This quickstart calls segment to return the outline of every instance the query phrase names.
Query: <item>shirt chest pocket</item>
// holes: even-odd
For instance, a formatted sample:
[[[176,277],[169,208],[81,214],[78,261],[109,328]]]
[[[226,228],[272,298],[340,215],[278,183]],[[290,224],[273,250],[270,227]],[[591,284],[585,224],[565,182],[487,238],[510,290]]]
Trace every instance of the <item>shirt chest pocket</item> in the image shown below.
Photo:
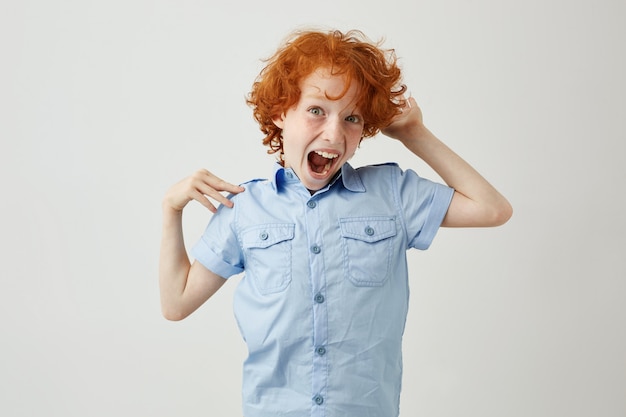
[[[345,218],[339,219],[342,243],[344,266],[347,275],[354,285],[371,287],[384,285],[390,273],[390,263],[393,258],[392,254],[394,241],[393,237],[396,236],[396,222],[394,217],[386,216],[377,216],[373,217]]]
[[[266,294],[276,293],[285,290],[291,281],[292,259],[292,241],[294,237],[295,224],[281,224],[274,223],[248,227],[241,232],[242,246],[244,251],[246,276],[253,281],[255,286],[261,294]]]

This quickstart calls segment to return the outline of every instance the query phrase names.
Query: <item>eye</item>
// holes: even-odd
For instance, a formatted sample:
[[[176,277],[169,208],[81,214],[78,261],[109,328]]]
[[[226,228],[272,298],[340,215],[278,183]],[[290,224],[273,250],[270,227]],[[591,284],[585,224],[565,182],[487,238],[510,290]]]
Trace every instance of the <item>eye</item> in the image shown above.
[[[351,123],[360,123],[361,120],[359,116],[353,115],[347,116],[345,120]]]
[[[311,113],[315,115],[322,115],[323,113],[322,109],[318,107],[313,107],[308,110]]]

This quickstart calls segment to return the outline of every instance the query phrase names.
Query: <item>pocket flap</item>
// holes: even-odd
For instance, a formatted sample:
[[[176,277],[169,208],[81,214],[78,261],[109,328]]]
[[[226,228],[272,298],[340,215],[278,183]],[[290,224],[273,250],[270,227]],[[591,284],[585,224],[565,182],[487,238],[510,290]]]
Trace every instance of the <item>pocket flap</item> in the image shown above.
[[[374,217],[344,218],[340,219],[341,235],[346,238],[350,238],[371,243],[379,241],[396,235],[396,223],[394,217],[384,216],[378,216]]]
[[[242,244],[242,248],[265,248],[284,241],[293,239],[295,226],[294,224],[274,224],[276,223],[254,226],[244,229],[241,234]]]

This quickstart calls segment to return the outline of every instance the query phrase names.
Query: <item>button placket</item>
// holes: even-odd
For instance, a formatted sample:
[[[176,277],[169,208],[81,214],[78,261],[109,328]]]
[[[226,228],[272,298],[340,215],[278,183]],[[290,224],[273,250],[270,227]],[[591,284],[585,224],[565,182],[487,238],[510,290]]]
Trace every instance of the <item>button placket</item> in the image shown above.
[[[327,388],[327,364],[326,346],[328,342],[328,318],[326,290],[326,280],[324,262],[323,242],[321,232],[324,228],[320,225],[323,214],[320,210],[320,201],[316,198],[305,201],[304,213],[306,228],[306,235],[309,251],[309,257],[310,284],[312,291],[312,338],[313,344],[311,362],[312,379],[311,394],[314,402],[318,407],[311,417],[322,417],[325,412],[325,400],[324,395]]]

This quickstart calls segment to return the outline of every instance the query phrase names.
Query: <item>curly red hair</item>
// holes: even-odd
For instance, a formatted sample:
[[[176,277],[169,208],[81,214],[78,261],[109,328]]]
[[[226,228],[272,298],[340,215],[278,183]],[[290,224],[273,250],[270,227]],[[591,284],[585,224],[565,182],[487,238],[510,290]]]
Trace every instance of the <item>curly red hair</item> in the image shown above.
[[[347,92],[352,82],[356,82],[360,87],[356,103],[364,119],[363,138],[373,136],[389,124],[405,103],[402,97],[407,87],[401,83],[401,71],[397,64],[397,58],[393,49],[381,49],[380,43],[373,43],[361,31],[353,30],[343,33],[337,30],[326,32],[310,30],[293,32],[275,54],[265,61],[266,65],[258,75],[247,98],[247,103],[253,110],[253,114],[265,136],[263,144],[269,146],[268,153],[282,152],[282,130],[273,123],[273,118],[281,114],[298,102],[300,97],[300,82],[320,67],[330,68],[332,74],[345,76],[346,82],[345,90],[338,99]]]

